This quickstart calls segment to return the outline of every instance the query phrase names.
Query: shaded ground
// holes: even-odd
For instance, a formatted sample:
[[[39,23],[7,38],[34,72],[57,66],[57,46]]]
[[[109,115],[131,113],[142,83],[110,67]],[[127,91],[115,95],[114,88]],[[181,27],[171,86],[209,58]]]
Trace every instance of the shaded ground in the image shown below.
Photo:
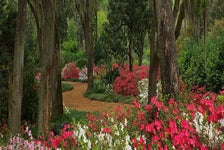
[[[63,92],[63,98],[65,106],[71,109],[77,110],[79,111],[96,112],[96,111],[100,112],[110,110],[117,106],[121,106],[123,107],[130,106],[126,104],[125,104],[109,102],[105,102],[93,100],[89,100],[89,99],[83,97],[83,93],[86,91],[87,87],[87,83],[73,82],[69,82],[69,84],[73,85],[73,90],[69,91]]]

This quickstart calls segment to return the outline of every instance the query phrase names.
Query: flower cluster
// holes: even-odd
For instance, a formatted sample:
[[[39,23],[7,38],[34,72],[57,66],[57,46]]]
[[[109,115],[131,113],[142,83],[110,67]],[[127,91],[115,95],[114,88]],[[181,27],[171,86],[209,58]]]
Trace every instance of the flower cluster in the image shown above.
[[[78,139],[80,148],[83,149],[120,149],[131,150],[131,141],[126,127],[127,125],[127,121],[125,113],[122,112],[121,107],[117,107],[119,108],[116,108],[116,113],[115,111],[110,113],[103,113],[98,116],[89,114],[87,114],[88,122],[88,124],[82,125],[78,123],[74,132],[74,136]]]
[[[44,147],[56,149],[59,148],[67,149],[71,149],[77,147],[77,142],[73,135],[74,134],[72,128],[71,130],[70,124],[64,124],[64,126],[59,135],[53,135],[55,134],[51,131],[47,140],[44,139],[40,137],[39,138],[37,141],[38,144],[39,142],[39,144],[44,146]]]
[[[9,143],[5,147],[1,146],[0,145],[0,149],[14,150],[16,149],[21,150],[23,149],[32,150],[36,149],[43,150],[45,149],[45,147],[33,139],[31,132],[28,128],[27,126],[25,129],[25,130],[22,131],[22,133],[9,139]]]
[[[138,94],[138,81],[144,79],[142,78],[146,78],[148,75],[148,66],[133,66],[133,70],[134,71],[130,72],[127,65],[122,66],[114,65],[113,69],[114,68],[118,67],[120,75],[121,76],[116,77],[115,81],[114,79],[113,87],[114,91],[118,94],[121,94],[126,96],[131,95],[137,96]]]
[[[43,139],[33,140],[29,131],[28,133],[28,139],[23,136],[23,139],[16,137],[10,141],[8,147],[28,149],[30,148],[43,149],[51,148],[55,149],[59,148],[66,149],[82,149],[86,150],[93,149],[126,149],[124,150],[139,149],[147,150],[156,149],[161,149],[165,150],[172,149],[199,149],[203,150],[212,149],[224,149],[224,135],[222,119],[224,118],[224,104],[217,100],[217,95],[213,93],[209,93],[202,89],[192,92],[192,94],[187,102],[177,102],[172,98],[165,102],[158,97],[153,97],[150,102],[150,103],[143,106],[135,99],[133,99],[133,105],[125,109],[121,106],[116,108],[112,111],[102,113],[98,115],[94,114],[87,114],[86,116],[88,120],[81,123],[75,123],[72,129],[69,125],[65,125],[59,135],[55,135],[51,132],[48,139]]]
[[[66,64],[62,71],[62,77],[64,80],[71,79],[78,79],[79,77],[79,70],[76,66],[75,62],[71,62],[71,63]]]

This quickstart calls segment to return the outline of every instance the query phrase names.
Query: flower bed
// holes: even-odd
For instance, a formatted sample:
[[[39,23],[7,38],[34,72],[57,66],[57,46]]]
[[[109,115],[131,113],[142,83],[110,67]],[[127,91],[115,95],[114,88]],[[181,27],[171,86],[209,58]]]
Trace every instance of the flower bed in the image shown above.
[[[51,132],[48,139],[41,138],[34,140],[30,132],[26,129],[26,136],[23,134],[11,139],[6,147],[9,149],[17,148],[30,149],[36,148],[37,149],[57,148],[70,149],[82,149],[86,150],[93,149],[123,149],[127,150],[136,149],[193,149],[200,149],[204,150],[209,149],[224,149],[224,125],[220,123],[224,117],[224,112],[223,99],[220,100],[216,94],[198,90],[192,93],[188,98],[188,102],[179,102],[178,104],[171,98],[167,104],[167,105],[161,100],[155,97],[151,99],[150,103],[143,106],[134,99],[133,102],[133,106],[124,110],[120,107],[116,107],[114,111],[101,113],[100,115],[87,114],[88,121],[82,122],[83,123],[77,122],[71,125],[66,124],[59,135],[55,135]]]

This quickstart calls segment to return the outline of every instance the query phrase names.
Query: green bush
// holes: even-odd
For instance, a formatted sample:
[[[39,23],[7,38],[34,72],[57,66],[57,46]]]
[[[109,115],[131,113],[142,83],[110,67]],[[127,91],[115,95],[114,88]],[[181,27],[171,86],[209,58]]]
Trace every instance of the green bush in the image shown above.
[[[67,83],[62,83],[62,92],[69,91],[73,89],[73,86],[71,84]]]
[[[85,51],[81,50],[75,51],[77,52],[72,52],[64,50],[61,51],[62,66],[63,66],[68,63],[71,62],[75,61],[77,66],[77,67],[82,68],[87,64],[87,57]]]
[[[216,22],[208,35],[208,38],[206,46],[206,60],[205,58],[205,54],[202,42],[198,44],[192,39],[188,39],[184,44],[179,56],[178,62],[180,69],[180,73],[184,81],[191,87],[195,85],[200,86],[205,86],[207,90],[217,92],[224,86],[224,32],[224,20],[219,20],[221,21]]]

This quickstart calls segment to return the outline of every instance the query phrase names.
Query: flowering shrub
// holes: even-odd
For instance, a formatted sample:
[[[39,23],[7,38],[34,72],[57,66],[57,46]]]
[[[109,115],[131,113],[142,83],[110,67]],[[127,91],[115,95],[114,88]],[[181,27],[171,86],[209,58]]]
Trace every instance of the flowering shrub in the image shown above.
[[[62,71],[62,77],[64,80],[71,79],[78,79],[79,77],[79,70],[76,66],[75,62],[71,62],[71,63],[66,64]]]
[[[28,143],[32,143],[34,147],[52,148],[57,149],[57,148],[68,149],[82,149],[86,150],[93,149],[126,149],[124,150],[139,149],[147,150],[154,149],[161,149],[165,150],[172,149],[199,149],[203,150],[212,149],[224,149],[224,135],[223,126],[221,122],[224,117],[224,107],[222,102],[216,100],[217,96],[216,94],[207,92],[202,89],[200,91],[192,92],[192,97],[189,97],[189,103],[179,102],[178,104],[172,98],[165,104],[161,99],[154,97],[151,99],[150,103],[143,106],[135,99],[133,101],[133,105],[126,109],[119,107],[110,112],[104,112],[99,115],[86,114],[88,121],[83,123],[77,123],[71,128],[69,124],[64,127],[59,135],[55,135],[51,132],[48,139],[28,140]],[[21,140],[17,139],[15,140],[19,142],[15,144],[11,142],[8,146],[20,145],[18,143],[22,143],[23,148],[27,148],[24,145],[25,138]]]
[[[148,75],[148,66],[133,66],[133,70],[134,71],[130,72],[127,65],[122,66],[114,65],[113,68],[115,69],[117,66],[119,69],[120,76],[116,77],[113,84],[113,88],[115,92],[115,93],[125,95],[125,96],[132,95],[137,96],[138,94],[138,81],[144,79],[142,78],[146,78]]]

